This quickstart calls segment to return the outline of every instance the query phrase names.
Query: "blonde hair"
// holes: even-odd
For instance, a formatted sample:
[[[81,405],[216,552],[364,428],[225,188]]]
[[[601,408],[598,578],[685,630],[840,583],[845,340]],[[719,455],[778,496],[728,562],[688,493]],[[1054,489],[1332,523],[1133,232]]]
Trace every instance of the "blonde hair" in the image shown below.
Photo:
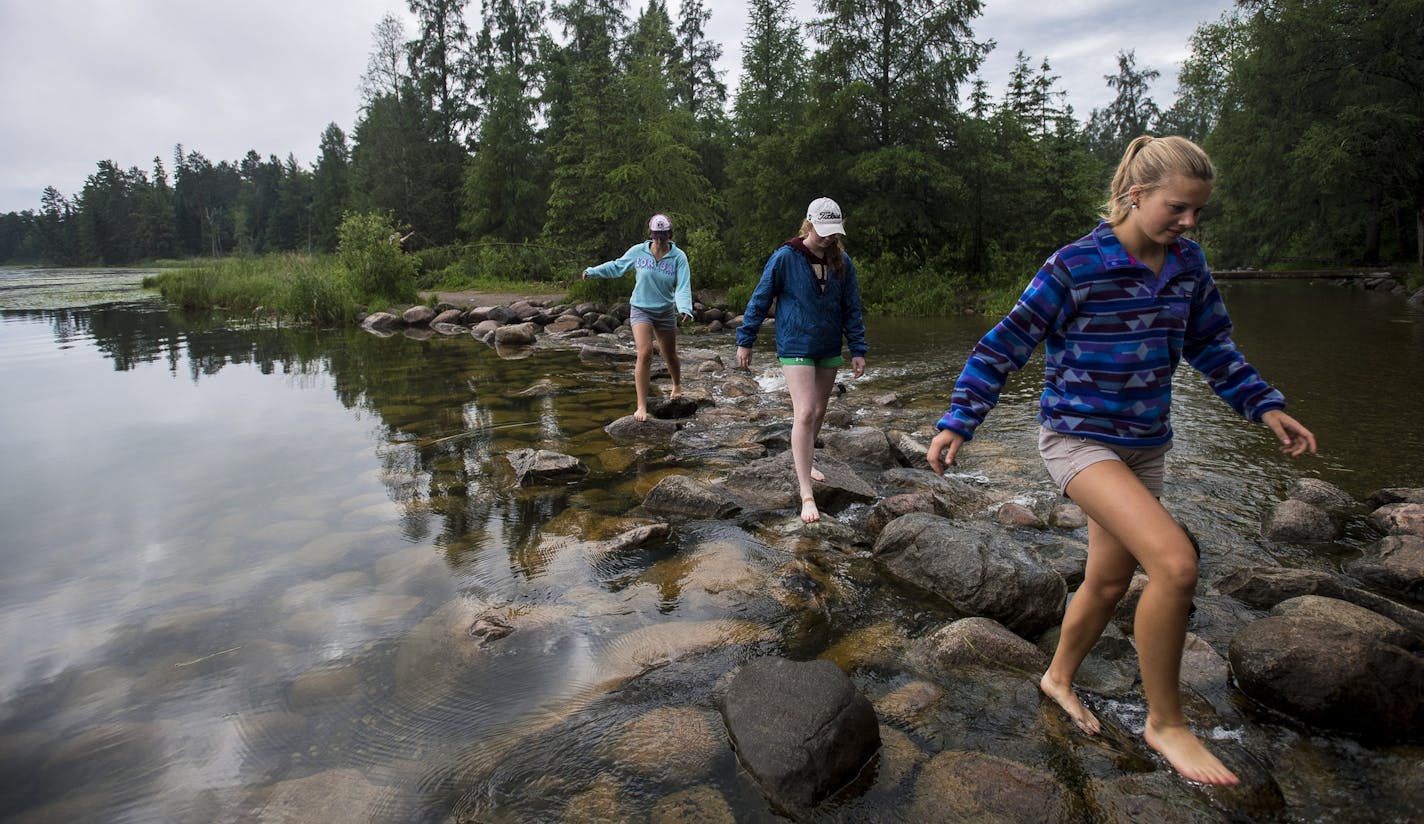
[[[1109,199],[1104,206],[1102,217],[1115,227],[1131,213],[1130,191],[1135,185],[1143,194],[1162,185],[1167,178],[1175,174],[1207,182],[1214,181],[1214,166],[1205,152],[1193,142],[1180,136],[1155,137],[1144,135],[1136,138],[1128,145],[1111,182]]]
[[[823,256],[826,260],[830,269],[838,276],[844,273],[844,256],[842,248],[840,235],[834,235],[826,239],[830,241]],[[807,237],[814,228],[810,220],[804,220],[797,236],[803,239]]]

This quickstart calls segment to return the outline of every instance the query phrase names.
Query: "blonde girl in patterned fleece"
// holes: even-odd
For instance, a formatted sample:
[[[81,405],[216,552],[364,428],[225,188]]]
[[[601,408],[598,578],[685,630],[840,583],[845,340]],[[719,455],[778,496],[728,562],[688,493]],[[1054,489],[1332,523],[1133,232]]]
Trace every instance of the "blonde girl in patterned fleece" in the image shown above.
[[[1182,357],[1203,374],[1214,391],[1243,416],[1266,425],[1291,457],[1317,451],[1314,434],[1284,412],[1285,398],[1262,379],[1231,342],[1231,322],[1198,245],[1181,235],[1194,227],[1211,193],[1214,170],[1204,151],[1183,137],[1141,137],[1130,143],[1114,177],[1104,220],[1093,232],[1050,256],[1010,313],[976,345],[954,388],[952,405],[939,422],[927,459],[941,474],[996,403],[1008,373],[1021,368],[1040,342],[1045,342],[1045,386],[1040,403],[1040,452],[1054,482],[1088,514],[1089,546],[1085,577],[1066,610],[1057,651],[1039,685],[1086,734],[1098,734],[1101,724],[1073,692],[1072,681],[1141,564],[1148,578],[1135,615],[1134,634],[1149,712],[1143,737],[1186,778],[1208,784],[1235,784],[1239,779],[1195,736],[1183,714],[1178,682],[1188,613],[1197,581],[1197,557],[1186,534],[1160,502],[1166,450],[1171,448],[1170,402],[1172,376]]]

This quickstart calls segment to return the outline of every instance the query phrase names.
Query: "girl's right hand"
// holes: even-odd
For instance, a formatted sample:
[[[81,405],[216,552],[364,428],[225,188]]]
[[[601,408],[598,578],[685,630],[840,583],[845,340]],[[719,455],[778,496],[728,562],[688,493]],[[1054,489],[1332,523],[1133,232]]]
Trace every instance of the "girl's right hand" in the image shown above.
[[[589,276],[588,270],[583,270],[581,273],[581,280],[587,280]]]
[[[928,462],[932,470],[937,474],[942,475],[947,467],[952,464],[957,453],[965,441],[963,435],[948,429],[944,429],[939,431],[931,443],[926,456]],[[944,461],[940,461],[942,452]]]
[[[741,368],[746,369],[750,368],[751,358],[752,351],[750,347],[738,347],[736,356],[737,358],[737,365]]]

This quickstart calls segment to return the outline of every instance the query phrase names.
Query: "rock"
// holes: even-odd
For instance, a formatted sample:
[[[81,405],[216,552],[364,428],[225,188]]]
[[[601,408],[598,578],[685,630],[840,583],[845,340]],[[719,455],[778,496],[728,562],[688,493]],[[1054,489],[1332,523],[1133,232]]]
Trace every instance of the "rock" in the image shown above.
[[[1052,508],[1049,517],[1049,525],[1063,529],[1078,529],[1087,526],[1088,520],[1086,515],[1080,507],[1072,503],[1059,503]]]
[[[613,743],[612,750],[619,766],[656,779],[685,785],[710,776],[716,760],[726,747],[720,732],[708,720],[703,711],[689,707],[658,707],[625,724]]]
[[[397,802],[395,790],[371,783],[360,771],[352,768],[331,769],[301,778],[286,780],[257,790],[244,806],[253,821],[284,822],[306,821],[377,822],[387,820],[385,811],[391,810]]]
[[[429,329],[438,334],[451,337],[465,334],[469,329],[462,325],[438,322],[432,322]]]
[[[529,322],[501,326],[494,331],[494,341],[497,346],[524,346],[531,345],[536,342],[539,329],[537,325]]]
[[[1352,629],[1383,643],[1406,647],[1414,643],[1411,634],[1397,623],[1377,613],[1343,600],[1315,595],[1305,595],[1288,599],[1274,606],[1269,613],[1273,616],[1280,616],[1329,620]]]
[[[1295,481],[1287,492],[1287,499],[1303,501],[1330,514],[1339,515],[1355,509],[1360,505],[1347,493],[1331,483],[1316,478],[1302,478]]]
[[[885,526],[898,517],[914,512],[935,513],[935,499],[928,491],[922,490],[917,492],[897,494],[883,499],[876,504],[867,518],[865,529],[871,537],[878,536]]]
[[[1408,488],[1399,487],[1381,489],[1372,494],[1366,503],[1375,508],[1394,503],[1417,503],[1424,504],[1424,488]]]
[[[1229,658],[1232,672],[1239,687],[1251,698],[1310,724],[1352,732],[1380,740],[1417,740],[1424,732],[1424,662],[1400,647],[1382,642],[1342,624],[1318,618],[1272,616],[1252,623],[1232,637]]]
[[[1409,535],[1397,535],[1384,538],[1367,549],[1363,557],[1350,562],[1345,567],[1345,571],[1368,585],[1404,596],[1418,602],[1424,602],[1424,537]]]
[[[910,663],[922,672],[944,678],[953,678],[955,671],[964,666],[1005,667],[1038,677],[1048,665],[1050,659],[1031,643],[990,618],[974,617],[959,620],[946,625],[913,643],[908,656]]]
[[[630,348],[621,346],[601,340],[584,343],[580,348],[580,361],[598,361],[620,363],[634,363],[637,358],[636,351]]]
[[[514,470],[518,486],[530,486],[542,483],[562,483],[580,479],[588,473],[587,467],[578,459],[572,456],[548,450],[520,449],[505,455]]]
[[[800,496],[791,454],[789,450],[778,455],[763,459],[733,470],[727,476],[726,487],[729,492],[760,508],[776,508],[799,507]],[[828,455],[818,455],[815,466],[825,475],[825,481],[813,481],[812,488],[821,512],[836,512],[852,504],[872,501],[877,497],[875,490],[842,462]]]
[[[908,434],[902,434],[897,437],[891,437],[892,450],[900,464],[907,467],[924,470],[929,470],[927,456],[929,442],[917,438]]]
[[[1074,796],[1061,782],[1050,774],[1007,759],[979,752],[945,751],[936,755],[924,766],[916,780],[912,805],[904,819],[917,822],[1035,822],[1039,824],[1058,824],[1080,820],[1081,814],[1075,807]]]
[[[960,480],[942,477],[927,469],[894,468],[881,473],[880,482],[888,489],[905,492],[919,490],[927,490],[934,496],[938,513],[948,517],[967,518],[986,512],[995,502],[994,498],[972,485]]]
[[[954,521],[931,514],[913,513],[894,520],[882,531],[874,547],[874,559],[893,577],[941,597],[962,614],[992,618],[1020,635],[1033,637],[1061,620],[1067,591],[1062,577],[1001,530]]]
[[[561,334],[574,331],[582,328],[583,324],[581,319],[576,316],[570,315],[564,315],[555,319],[545,326],[545,331],[550,334]]]
[[[438,312],[430,321],[432,327],[436,324],[464,325],[464,311],[457,308],[447,308]]]
[[[1203,795],[1192,790],[1192,783],[1179,778],[1164,770],[1147,773],[1134,773],[1093,780],[1089,783],[1085,795],[1093,822],[1097,824],[1136,824],[1149,821],[1158,824],[1220,824],[1231,819],[1215,809]]]
[[[651,512],[699,518],[723,519],[731,517],[741,511],[741,506],[730,495],[686,475],[669,475],[658,482],[643,500],[643,508]]]
[[[870,702],[854,688],[847,676],[833,663],[823,660],[796,662],[776,657],[760,657],[743,666],[732,679],[722,702],[722,714],[739,759],[774,807],[791,816],[820,802],[853,780],[880,746],[879,725]]]
[[[491,320],[484,320],[477,323],[471,330],[471,335],[478,340],[488,343],[492,341],[494,333],[503,325],[497,321]]]
[[[1424,613],[1368,591],[1346,585],[1334,576],[1324,572],[1274,567],[1243,567],[1218,580],[1216,587],[1223,594],[1231,596],[1251,606],[1262,609],[1268,609],[1285,600],[1301,595],[1317,595],[1341,599],[1373,611],[1399,624],[1419,639],[1424,639]]]
[[[704,785],[679,791],[662,798],[654,805],[649,818],[650,824],[736,824],[737,819],[722,794],[713,787]]]
[[[882,469],[897,465],[885,433],[881,430],[869,427],[856,427],[848,430],[824,432],[822,436],[826,452],[850,464]]]
[[[878,716],[904,724],[909,725],[923,712],[936,704],[944,695],[944,690],[935,684],[921,679],[907,683],[880,698],[873,704]],[[886,735],[882,728],[882,741]]]
[[[1339,534],[1339,526],[1326,511],[1300,500],[1288,499],[1276,505],[1263,525],[1262,536],[1268,540],[1289,543],[1305,543],[1330,541]]]
[[[368,315],[362,323],[363,328],[370,330],[377,330],[381,331],[394,329],[402,324],[402,319],[392,313],[384,312],[376,312]]]
[[[654,417],[661,419],[683,419],[692,417],[697,413],[698,405],[694,399],[684,396],[677,398],[653,398],[648,403],[648,412]]]
[[[427,325],[436,315],[435,310],[431,307],[423,305],[411,307],[405,310],[402,315],[403,321],[408,325]]]
[[[674,420],[667,420],[650,416],[645,421],[638,421],[631,415],[627,415],[613,421],[603,428],[612,439],[619,441],[632,441],[653,438],[661,439],[669,437],[680,428],[681,423]]]
[[[508,324],[519,320],[519,316],[507,306],[495,306],[489,308],[486,312],[486,318],[497,322],[501,324]]]
[[[1375,510],[1370,517],[1372,522],[1391,535],[1403,535],[1424,536],[1424,503],[1399,502],[1399,503],[1387,504]]]
[[[1003,504],[996,510],[995,517],[997,522],[1006,526],[1039,529],[1046,529],[1047,525],[1032,509],[1020,503],[1011,501]]]

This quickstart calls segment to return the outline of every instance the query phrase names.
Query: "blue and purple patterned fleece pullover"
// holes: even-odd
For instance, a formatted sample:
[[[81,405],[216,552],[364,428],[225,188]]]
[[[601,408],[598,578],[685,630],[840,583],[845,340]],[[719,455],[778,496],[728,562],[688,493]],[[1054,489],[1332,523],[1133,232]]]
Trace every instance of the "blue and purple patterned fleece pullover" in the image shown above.
[[[1045,378],[1038,420],[1050,430],[1130,447],[1155,447],[1171,440],[1170,409],[1172,376],[1182,357],[1205,376],[1213,391],[1249,420],[1258,421],[1265,412],[1286,406],[1282,395],[1266,383],[1232,343],[1230,319],[1198,244],[1181,237],[1169,246],[1160,277],[1130,256],[1105,221],[1088,235],[1059,250],[1046,261],[1009,314],[977,343],[954,387],[951,406],[935,427],[954,430],[968,440],[997,402],[1009,373],[1022,368],[1040,342],[1045,342]]]

